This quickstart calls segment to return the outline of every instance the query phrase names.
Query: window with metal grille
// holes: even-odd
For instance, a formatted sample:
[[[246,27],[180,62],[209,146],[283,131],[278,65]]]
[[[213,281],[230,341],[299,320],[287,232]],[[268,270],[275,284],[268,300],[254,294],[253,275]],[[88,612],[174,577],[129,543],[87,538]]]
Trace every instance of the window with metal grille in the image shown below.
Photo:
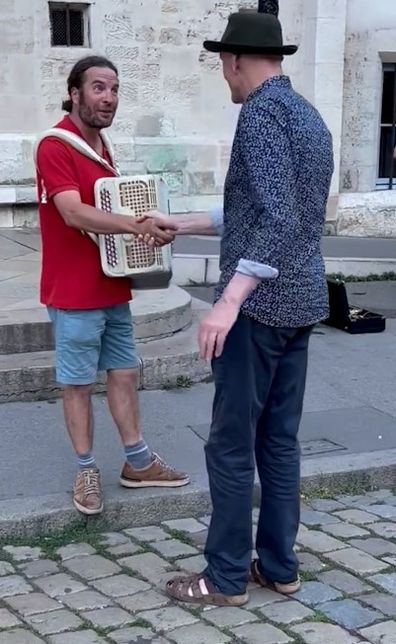
[[[383,85],[382,98],[381,121],[380,142],[378,178],[378,187],[384,189],[396,189],[396,63],[383,63]]]
[[[51,31],[51,46],[76,47],[89,47],[89,25],[88,21],[89,15],[89,4],[73,3],[49,2],[49,8]]]

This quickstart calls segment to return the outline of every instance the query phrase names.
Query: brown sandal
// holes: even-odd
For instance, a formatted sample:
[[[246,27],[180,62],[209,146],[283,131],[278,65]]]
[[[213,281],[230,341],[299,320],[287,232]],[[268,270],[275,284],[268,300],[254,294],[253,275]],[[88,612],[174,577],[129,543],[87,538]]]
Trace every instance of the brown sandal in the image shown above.
[[[241,606],[245,604],[249,601],[249,597],[247,593],[239,595],[227,595],[217,591],[213,584],[202,574],[195,574],[183,577],[178,576],[167,582],[166,587],[166,594],[171,598],[181,602],[204,604],[210,604],[218,606]]]
[[[295,581],[287,583],[273,582],[266,579],[260,572],[258,568],[258,559],[252,560],[250,571],[250,580],[264,588],[268,588],[274,590],[280,594],[289,595],[294,593],[300,590],[301,584],[299,577]]]

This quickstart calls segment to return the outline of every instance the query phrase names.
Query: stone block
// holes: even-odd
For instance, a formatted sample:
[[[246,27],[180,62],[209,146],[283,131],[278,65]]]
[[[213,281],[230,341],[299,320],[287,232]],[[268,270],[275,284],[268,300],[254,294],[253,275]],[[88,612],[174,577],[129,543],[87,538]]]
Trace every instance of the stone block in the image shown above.
[[[189,192],[192,194],[217,194],[218,190],[216,184],[215,173],[212,171],[207,171],[203,172],[195,172],[189,174]]]
[[[174,28],[162,28],[159,37],[159,41],[161,44],[172,45],[179,45],[183,44],[184,39],[183,34],[180,29]]]
[[[113,575],[121,572],[121,568],[116,564],[110,560],[100,555],[91,555],[87,556],[82,556],[71,559],[69,559],[63,563],[63,566],[80,577],[89,581]]]
[[[11,575],[16,572],[15,571],[14,567],[9,562],[5,561],[0,561],[0,577],[7,576],[7,575]]]
[[[313,606],[337,599],[342,597],[340,592],[323,583],[317,582],[305,582],[299,591],[292,596],[302,603],[309,606]]]
[[[106,640],[102,637],[92,630],[82,630],[80,631],[75,631],[51,636],[48,641],[51,644],[105,644]]]
[[[196,623],[198,619],[188,612],[178,606],[168,606],[170,607],[161,608],[148,611],[144,611],[138,614],[136,618],[140,618],[150,623],[154,630],[162,632],[162,630],[166,632],[180,627]]]
[[[376,557],[382,557],[385,555],[392,555],[396,554],[396,544],[392,542],[379,538],[370,538],[366,539],[355,539],[350,541],[350,545]]]
[[[136,144],[135,150],[137,160],[144,162],[148,172],[173,172],[182,170],[187,166],[188,160],[184,147],[179,145],[153,145],[146,145]]]
[[[171,530],[176,530],[181,532],[190,533],[194,533],[199,532],[205,529],[205,525],[193,518],[188,518],[184,519],[179,519],[162,522],[164,523],[162,524]]]
[[[106,595],[115,598],[122,597],[133,594],[143,592],[150,589],[149,584],[125,574],[118,575],[94,581],[91,583],[95,588]]]
[[[145,137],[155,137],[160,136],[161,132],[162,122],[162,115],[160,112],[159,114],[149,115],[145,115],[139,118],[137,121],[135,129],[135,135]]]
[[[78,628],[83,624],[82,620],[72,612],[64,609],[52,612],[34,615],[25,618],[31,627],[39,633],[44,636]]]
[[[114,557],[123,557],[135,554],[141,550],[139,546],[133,543],[129,542],[124,544],[107,548],[107,552]]]
[[[43,641],[40,637],[40,639],[29,630],[18,628],[11,631],[6,631],[0,632],[0,644],[43,644]]]
[[[342,570],[331,570],[322,573],[318,576],[318,580],[335,588],[346,594],[354,594],[366,592],[372,590],[372,588],[356,577]]]
[[[231,641],[231,638],[227,635],[211,626],[201,623],[180,628],[171,632],[172,641],[173,641],[177,644],[197,644],[225,644]]]
[[[320,606],[320,611],[327,615],[331,620],[348,629],[355,630],[371,624],[381,619],[382,615],[380,612],[362,606],[358,601],[349,599],[328,602]]]
[[[105,546],[112,547],[120,545],[127,544],[131,543],[130,539],[126,535],[121,532],[108,532],[106,533],[102,533],[100,543]]]
[[[171,539],[171,535],[158,526],[149,526],[147,527],[135,528],[124,530],[125,533],[130,536],[134,539],[138,541],[144,542],[148,542],[161,541],[165,539]]]
[[[359,601],[379,611],[385,615],[389,617],[396,618],[396,604],[394,596],[388,594],[378,593],[371,593],[356,597]]]
[[[25,595],[21,595],[9,598],[4,601],[15,611],[24,617],[41,613],[47,613],[61,608],[60,604],[43,593],[37,593],[33,592]]]
[[[316,552],[323,553],[345,548],[345,543],[342,542],[320,531],[310,530],[298,533],[299,535],[297,539],[299,544]]]
[[[304,552],[299,552],[298,557],[300,565],[300,569],[305,572],[320,572],[327,566],[319,558],[314,555],[310,553]]]
[[[58,564],[54,561],[50,560],[40,559],[41,560],[34,561],[20,565],[19,567],[21,571],[28,579],[32,579],[49,575],[59,572],[59,568]]]
[[[35,585],[52,598],[57,597],[61,597],[68,594],[81,591],[88,589],[86,586],[69,575],[60,572],[59,574],[53,575],[35,580]]]
[[[170,539],[172,540],[158,541],[153,543],[152,546],[153,549],[159,552],[163,557],[172,558],[180,557],[186,555],[193,555],[198,554],[197,549],[176,539]]]
[[[106,13],[104,17],[104,23],[103,21],[106,43],[111,44],[119,45],[120,42],[134,42],[135,38],[135,30],[133,24],[132,16],[124,14],[110,14]]]
[[[145,553],[143,554],[130,556],[119,560],[120,565],[138,573],[144,578],[149,581],[152,580],[154,584],[160,575],[162,575],[168,571],[170,567],[169,563],[155,554],[151,553]]]
[[[305,644],[328,644],[332,643],[343,644],[359,644],[361,641],[359,637],[351,634],[339,626],[320,622],[311,622],[307,621],[306,623],[292,626],[290,628],[293,633],[295,633],[301,637]]]
[[[253,623],[231,629],[232,633],[242,642],[248,644],[287,644],[288,642],[292,642],[292,638],[281,630],[269,624],[259,624]]]
[[[16,575],[12,575],[8,576],[0,577],[0,598],[11,597],[11,596],[20,595],[27,593],[33,592],[32,586],[26,582],[23,578]]]
[[[112,600],[101,594],[92,590],[88,590],[67,595],[62,598],[62,602],[75,611],[85,611],[103,608],[112,605]]]
[[[345,548],[344,550],[328,553],[324,556],[330,560],[337,564],[342,566],[353,572],[360,574],[370,574],[384,570],[387,566],[387,564],[375,558],[368,554],[354,548]]]
[[[219,628],[229,628],[239,626],[249,622],[257,621],[257,616],[253,613],[243,608],[235,607],[223,607],[219,608],[215,608],[210,610],[205,613],[205,619]]]
[[[133,595],[117,598],[117,602],[121,607],[130,612],[138,612],[162,607],[168,604],[169,602],[168,598],[164,595],[154,590],[147,590],[149,591],[139,592]]]
[[[109,640],[118,644],[141,644],[146,642],[152,644],[169,644],[167,640],[159,636],[155,637],[152,632],[152,631],[146,628],[136,627],[132,627],[128,628],[123,628],[116,631],[112,631],[108,636]]]
[[[301,512],[301,523],[306,525],[319,526],[336,523],[341,520],[336,517],[328,513],[307,509],[303,509]]]
[[[392,573],[388,574],[378,574],[373,576],[368,579],[379,586],[381,586],[385,590],[394,595],[396,595],[396,573]]]
[[[26,546],[17,546],[19,547],[11,546],[6,546],[2,549],[9,554],[14,560],[18,562],[31,561],[38,560],[43,554],[41,548],[33,548]]]
[[[364,525],[368,524],[373,523],[377,521],[377,517],[364,511],[357,509],[349,509],[340,511],[334,513],[334,515],[347,522],[356,524],[360,525]]]
[[[396,505],[386,505],[388,504],[379,505],[375,504],[370,506],[370,512],[381,517],[385,519],[391,519],[396,520]]]
[[[21,625],[21,621],[14,615],[11,612],[4,608],[0,608],[0,631],[4,629],[11,628],[16,626]]]
[[[75,544],[73,543],[58,549],[57,553],[61,558],[64,562],[74,558],[83,556],[94,555],[96,552],[94,548],[91,545],[83,543],[79,543]]]
[[[332,536],[341,538],[348,539],[352,537],[369,536],[370,533],[366,530],[360,527],[356,526],[352,524],[344,523],[337,523],[335,524],[327,525],[322,528],[324,531],[332,535]]]
[[[340,502],[332,499],[323,499],[317,498],[319,499],[314,499],[309,502],[310,507],[314,510],[321,512],[330,513],[336,510],[340,510],[344,509],[344,505]]]
[[[267,588],[258,588],[257,586],[253,586],[247,590],[249,590],[249,602],[245,605],[245,609],[252,610],[278,602],[286,601],[285,597],[276,592],[271,590]]]
[[[130,614],[118,607],[108,607],[100,609],[81,613],[81,616],[95,627],[102,628],[111,628],[120,627],[132,623],[133,619]]]
[[[297,601],[291,600],[289,601],[284,601],[273,603],[259,609],[259,611],[264,617],[277,624],[285,624],[285,625],[300,621],[306,620],[313,616],[314,612]]]
[[[392,522],[378,522],[370,525],[370,530],[382,537],[390,539],[396,539],[396,522],[390,523]]]
[[[387,621],[365,628],[360,631],[361,635],[365,638],[372,644],[393,644],[395,641],[396,625],[396,621]]]
[[[13,54],[32,54],[34,47],[34,20],[33,16],[19,16],[16,21],[14,17],[8,19],[3,17],[0,23],[0,51],[4,54],[8,55]]]
[[[185,558],[176,561],[176,565],[180,568],[190,573],[199,573],[203,571],[206,567],[207,563],[203,555],[197,555],[197,556]]]

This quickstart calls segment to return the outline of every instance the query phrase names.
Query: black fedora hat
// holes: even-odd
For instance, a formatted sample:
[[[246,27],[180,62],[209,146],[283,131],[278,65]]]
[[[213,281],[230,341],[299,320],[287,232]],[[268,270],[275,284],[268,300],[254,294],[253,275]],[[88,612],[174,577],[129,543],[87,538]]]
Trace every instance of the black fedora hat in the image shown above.
[[[270,13],[264,13],[251,10],[242,10],[229,16],[227,27],[220,41],[204,41],[204,48],[211,52],[227,52],[235,54],[259,54],[278,55],[282,56],[295,54],[298,48],[296,45],[284,45],[281,24],[277,16]]]

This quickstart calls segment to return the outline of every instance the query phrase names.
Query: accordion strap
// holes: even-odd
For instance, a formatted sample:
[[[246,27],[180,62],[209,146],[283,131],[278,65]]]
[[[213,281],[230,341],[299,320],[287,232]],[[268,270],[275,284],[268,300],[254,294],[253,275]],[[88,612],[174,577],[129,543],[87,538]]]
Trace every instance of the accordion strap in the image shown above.
[[[121,176],[117,168],[116,169],[114,148],[109,137],[103,131],[101,134],[102,141],[108,152],[114,167],[109,163],[90,146],[86,142],[82,137],[70,131],[59,128],[52,128],[43,132],[36,141],[34,147],[34,160],[36,168],[40,175],[37,159],[39,145],[47,138],[54,137],[69,144],[76,150],[88,158],[101,164],[106,170],[110,171],[116,176]],[[97,235],[88,231],[86,234],[98,245]],[[42,186],[45,193],[45,185]],[[80,231],[84,234],[86,231]]]

